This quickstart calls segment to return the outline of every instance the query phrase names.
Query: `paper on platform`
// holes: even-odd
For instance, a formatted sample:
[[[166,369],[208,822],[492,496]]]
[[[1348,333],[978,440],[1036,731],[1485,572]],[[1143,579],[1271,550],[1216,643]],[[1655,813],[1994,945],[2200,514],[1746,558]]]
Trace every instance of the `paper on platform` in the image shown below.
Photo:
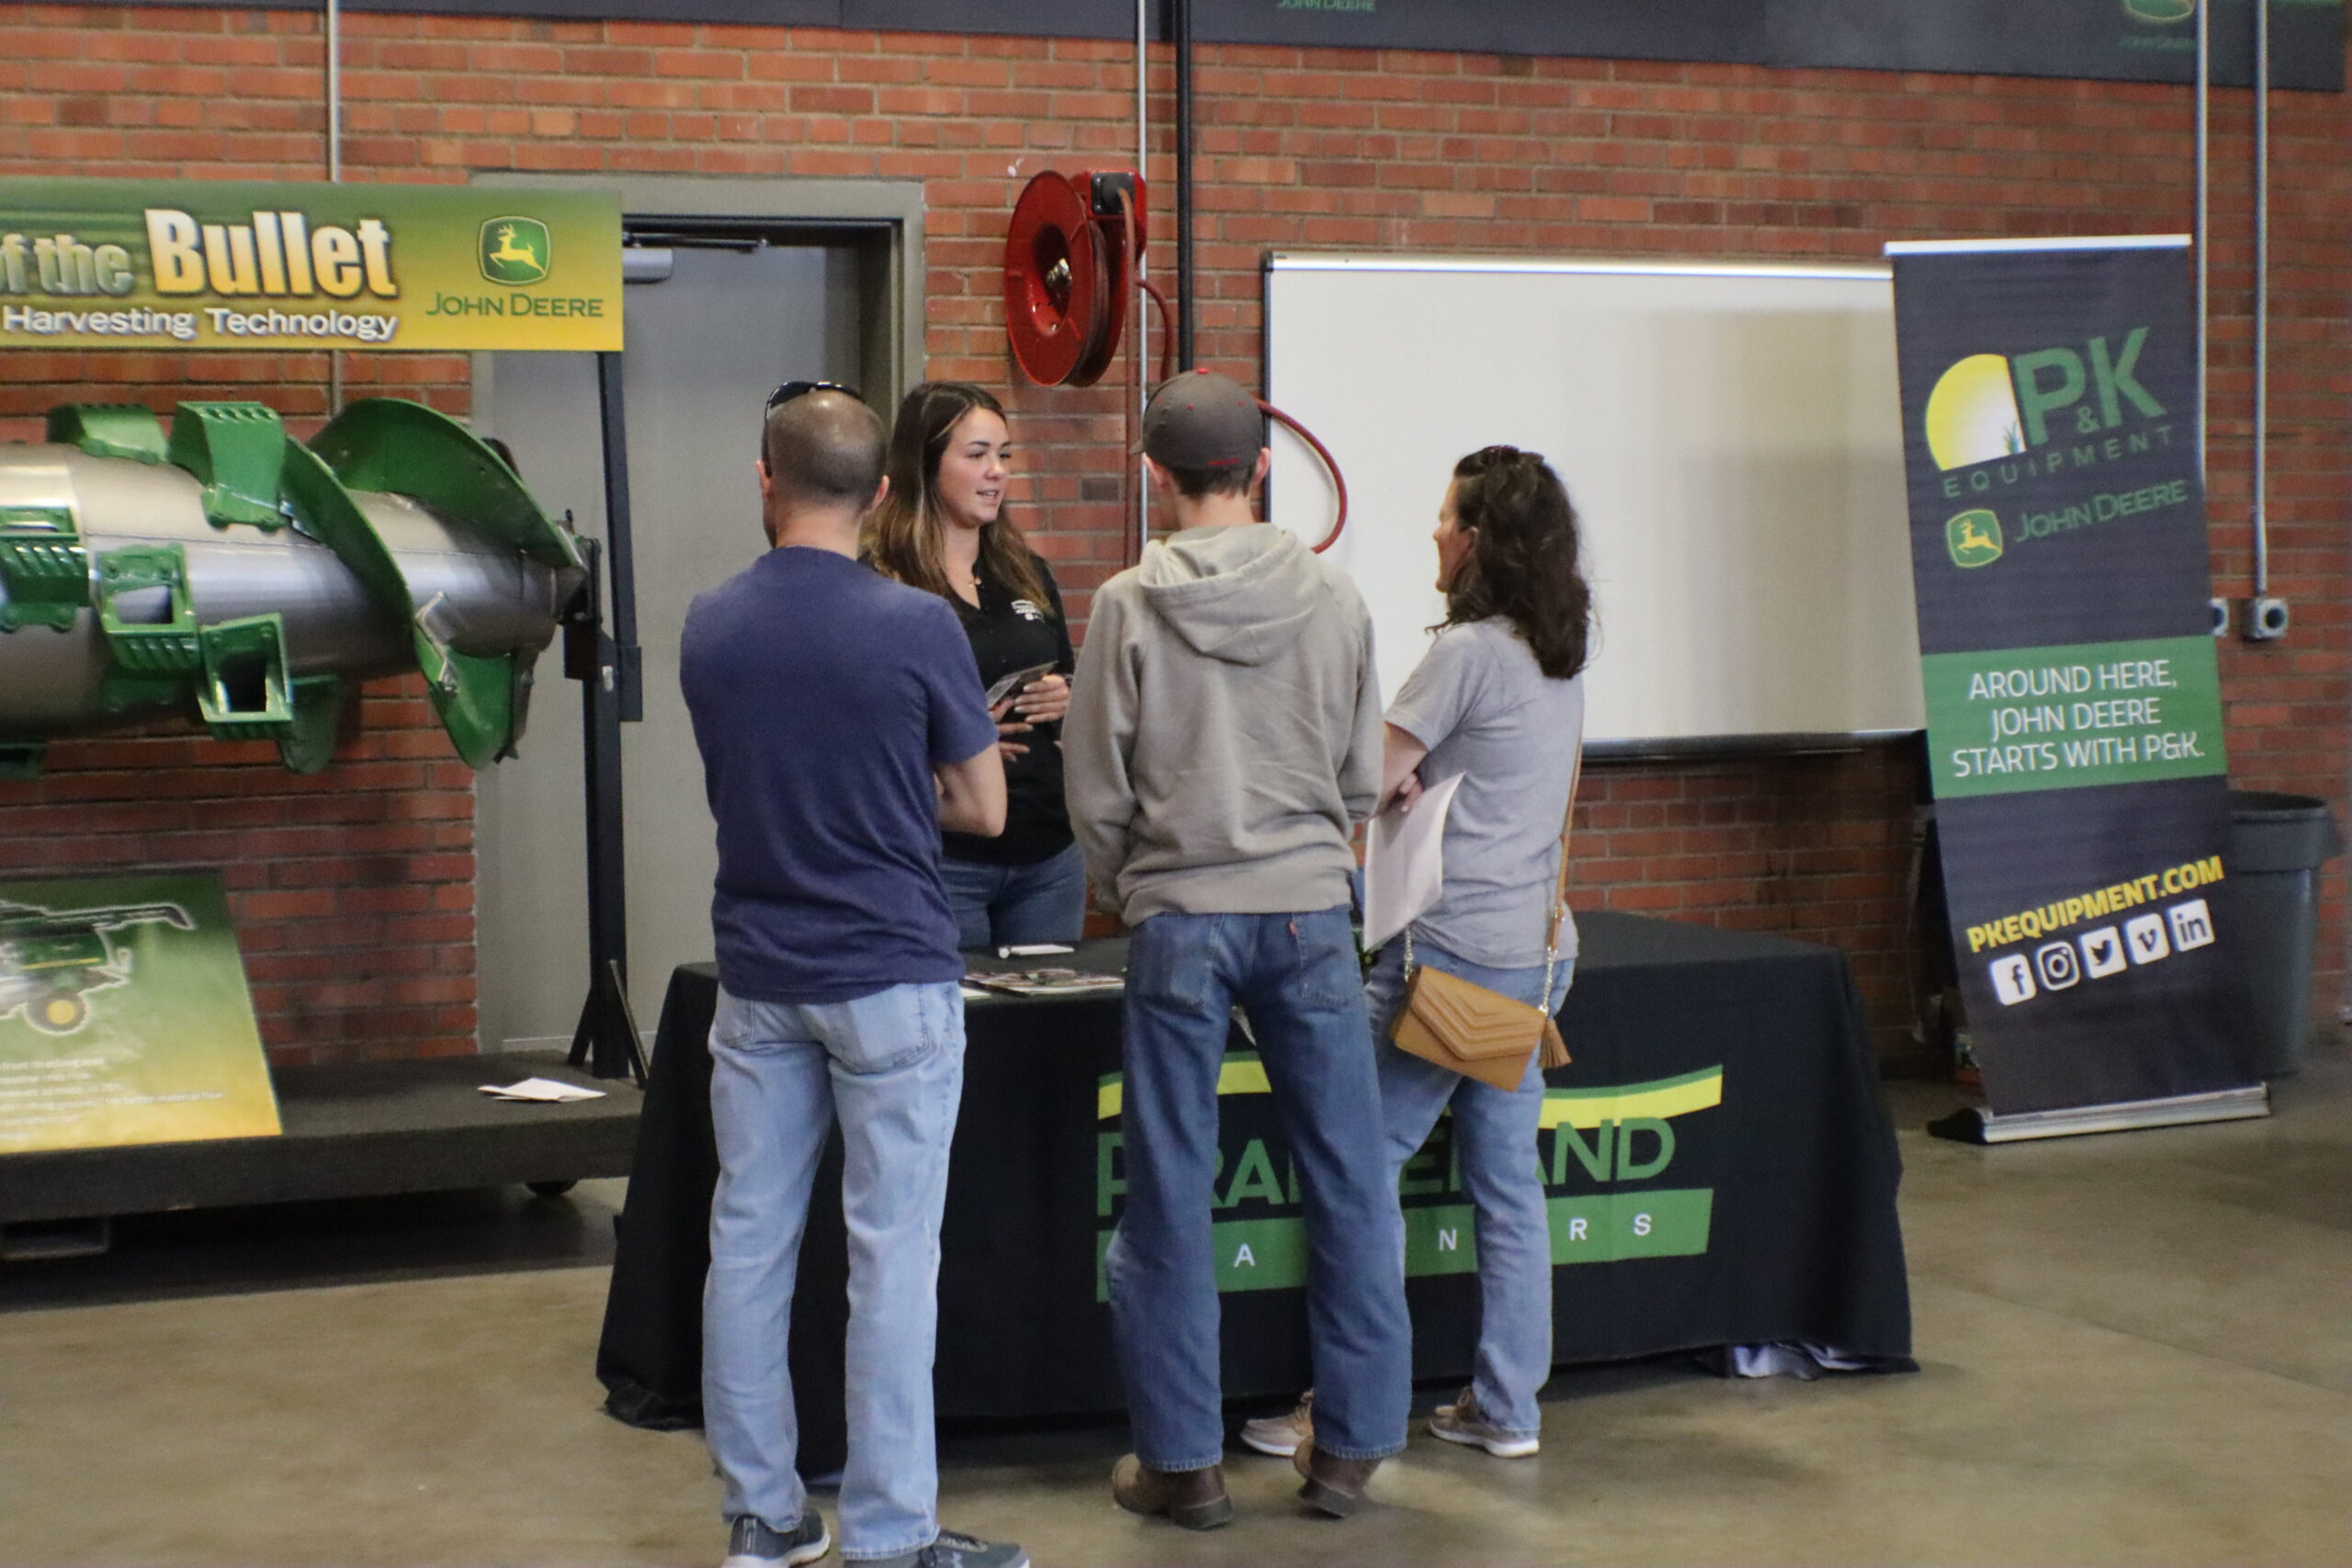
[[[1438,902],[1442,888],[1442,842],[1445,819],[1464,775],[1456,774],[1426,790],[1407,809],[1392,807],[1374,818],[1368,832],[1365,874],[1364,947],[1374,952]]]
[[[583,1100],[605,1097],[602,1091],[544,1077],[533,1077],[507,1086],[480,1085],[481,1092],[501,1100],[556,1103]]]

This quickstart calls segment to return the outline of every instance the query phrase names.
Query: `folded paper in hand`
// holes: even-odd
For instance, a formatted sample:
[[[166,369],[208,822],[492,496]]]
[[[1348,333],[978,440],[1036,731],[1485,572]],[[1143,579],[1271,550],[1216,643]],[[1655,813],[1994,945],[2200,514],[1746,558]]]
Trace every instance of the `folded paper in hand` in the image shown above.
[[[1439,901],[1442,886],[1442,838],[1447,815],[1464,775],[1457,774],[1424,790],[1408,809],[1393,806],[1373,820],[1367,836],[1363,942],[1367,951],[1376,951]]]

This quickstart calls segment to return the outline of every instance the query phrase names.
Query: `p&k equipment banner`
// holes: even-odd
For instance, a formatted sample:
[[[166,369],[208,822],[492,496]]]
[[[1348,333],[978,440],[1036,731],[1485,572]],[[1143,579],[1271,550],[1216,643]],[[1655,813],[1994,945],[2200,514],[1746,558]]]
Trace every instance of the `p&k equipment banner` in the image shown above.
[[[2222,890],[2228,825],[2227,786],[2197,429],[2194,326],[2187,237],[1892,243],[1915,586],[1941,857],[1963,1002],[1994,1116],[2205,1095],[2259,1084],[2242,1036],[2242,993]]]
[[[0,347],[243,350],[356,349],[426,351],[621,349],[621,218],[617,192],[317,183],[166,182],[38,178],[0,180]]]

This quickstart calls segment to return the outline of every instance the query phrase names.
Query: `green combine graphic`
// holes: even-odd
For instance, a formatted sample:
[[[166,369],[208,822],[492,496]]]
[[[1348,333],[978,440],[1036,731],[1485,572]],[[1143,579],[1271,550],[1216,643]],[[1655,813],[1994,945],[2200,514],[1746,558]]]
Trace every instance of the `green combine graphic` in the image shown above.
[[[0,1019],[19,1012],[33,1029],[50,1035],[69,1035],[81,1030],[92,1016],[88,994],[129,982],[132,953],[111,941],[109,933],[137,925],[162,923],[181,931],[194,930],[188,912],[175,903],[121,905],[58,911],[33,905],[0,901]]]

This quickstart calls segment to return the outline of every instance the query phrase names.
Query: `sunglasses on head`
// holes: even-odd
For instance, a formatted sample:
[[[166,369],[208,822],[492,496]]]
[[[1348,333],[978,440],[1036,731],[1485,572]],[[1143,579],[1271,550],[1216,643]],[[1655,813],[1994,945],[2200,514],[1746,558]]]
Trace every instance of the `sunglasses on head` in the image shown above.
[[[769,396],[764,408],[769,412],[809,393],[823,391],[839,392],[863,403],[862,395],[854,387],[830,380],[791,380],[781,385]]]

